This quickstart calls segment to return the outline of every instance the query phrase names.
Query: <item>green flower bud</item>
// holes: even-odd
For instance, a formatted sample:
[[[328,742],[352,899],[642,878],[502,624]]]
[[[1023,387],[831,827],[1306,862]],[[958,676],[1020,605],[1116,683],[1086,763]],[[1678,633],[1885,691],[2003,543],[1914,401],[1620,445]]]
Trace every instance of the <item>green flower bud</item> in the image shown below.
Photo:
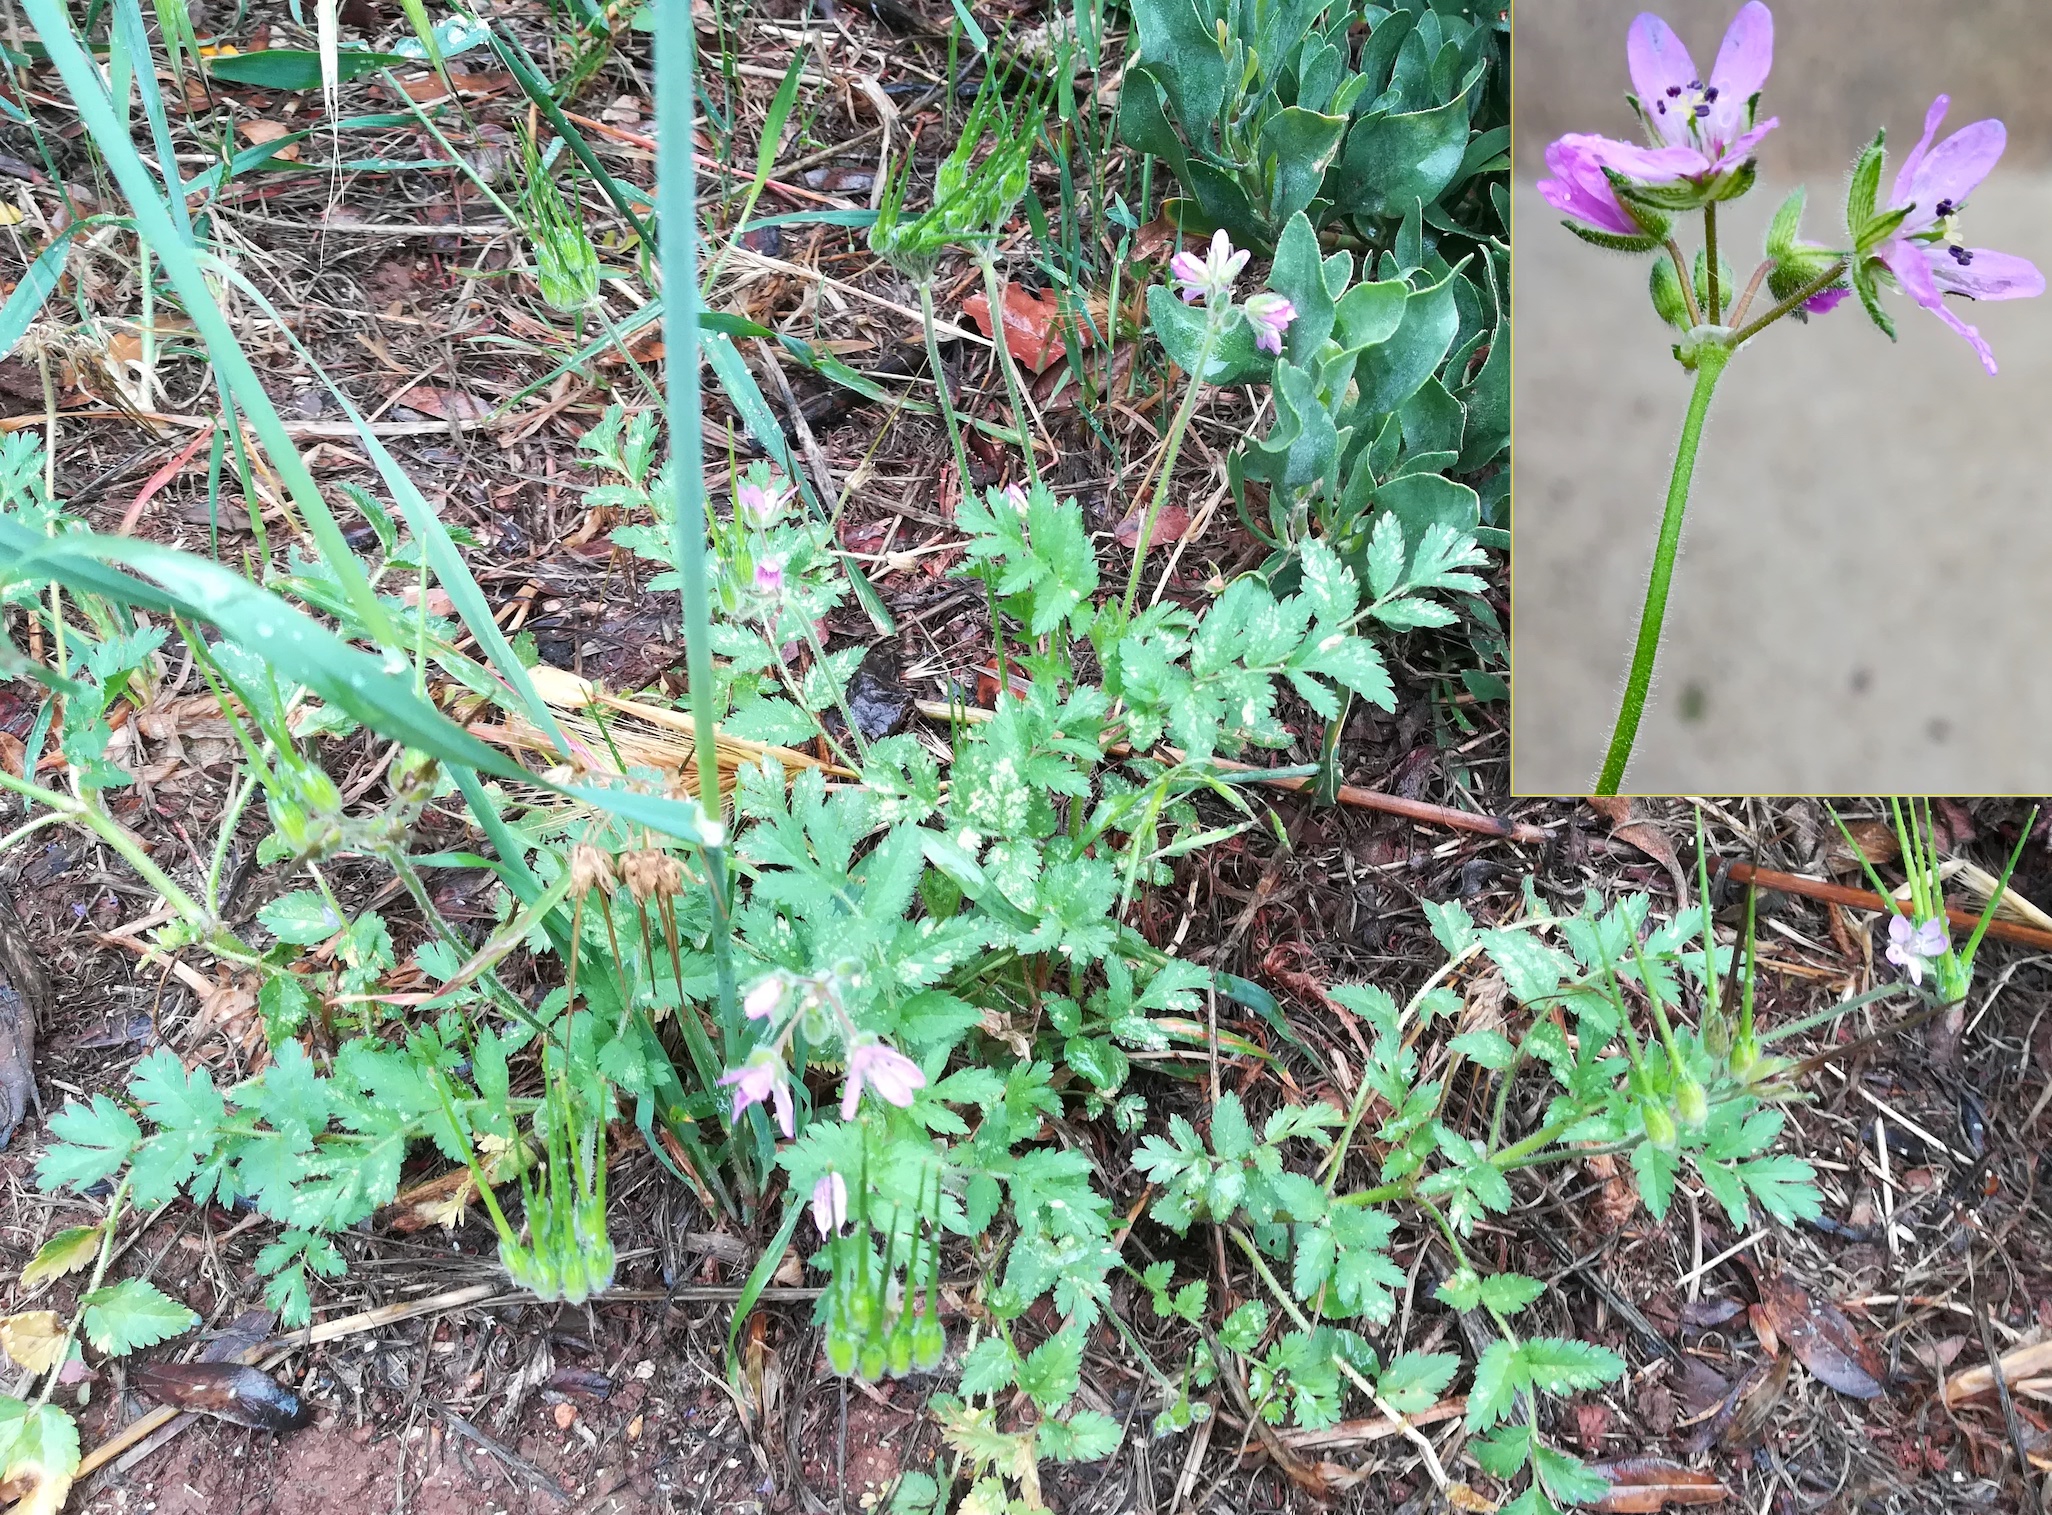
[[[888,1366],[885,1343],[874,1334],[862,1341],[858,1356],[858,1376],[867,1382],[874,1382],[884,1377]]]
[[[1702,1086],[1694,1077],[1684,1074],[1676,1091],[1676,1110],[1681,1126],[1692,1132],[1700,1130],[1707,1119],[1707,1096]]]
[[[945,1333],[937,1312],[929,1299],[926,1309],[919,1316],[912,1333],[913,1363],[920,1371],[930,1371],[938,1366],[945,1354]]]
[[[1673,1152],[1677,1146],[1677,1132],[1673,1115],[1664,1106],[1648,1103],[1642,1106],[1642,1115],[1648,1138],[1654,1146],[1664,1152]]]
[[[901,1313],[890,1332],[887,1342],[887,1352],[889,1372],[893,1376],[902,1377],[912,1370],[914,1354],[913,1333],[909,1316]]]
[[[851,1375],[855,1370],[857,1354],[855,1342],[846,1329],[829,1331],[826,1342],[826,1356],[832,1371],[843,1377]]]
[[[1670,258],[1661,257],[1650,264],[1649,291],[1655,311],[1662,320],[1678,330],[1686,332],[1693,327],[1679,277]]]

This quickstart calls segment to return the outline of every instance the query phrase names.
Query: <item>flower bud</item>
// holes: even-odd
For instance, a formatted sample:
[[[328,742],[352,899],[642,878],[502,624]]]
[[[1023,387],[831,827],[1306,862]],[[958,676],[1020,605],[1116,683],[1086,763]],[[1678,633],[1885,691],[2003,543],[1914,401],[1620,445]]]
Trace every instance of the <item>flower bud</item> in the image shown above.
[[[939,1365],[945,1353],[945,1332],[930,1296],[925,1308],[918,1317],[912,1332],[913,1363],[920,1371],[931,1371]]]
[[[856,1365],[857,1349],[852,1336],[845,1328],[829,1330],[826,1341],[826,1354],[829,1365],[833,1372],[844,1377],[853,1374]]]
[[[1701,1084],[1693,1077],[1685,1074],[1681,1080],[1676,1091],[1676,1110],[1682,1127],[1692,1132],[1700,1130],[1707,1118],[1707,1096]]]
[[[866,1382],[875,1382],[885,1376],[889,1365],[885,1344],[875,1333],[871,1333],[861,1344],[858,1354],[858,1376]]]
[[[416,806],[424,804],[431,798],[439,773],[437,761],[428,754],[410,748],[402,750],[392,763],[387,779],[394,795],[404,804]]]
[[[1673,1152],[1677,1145],[1677,1132],[1673,1114],[1663,1106],[1649,1103],[1642,1106],[1642,1114],[1648,1138],[1655,1147],[1664,1152]]]
[[[902,1377],[912,1370],[914,1354],[913,1333],[909,1314],[901,1313],[894,1324],[887,1342],[887,1359],[889,1373],[893,1376]]]
[[[1679,277],[1670,258],[1658,258],[1650,264],[1649,291],[1655,311],[1663,321],[1677,329],[1685,332],[1691,329],[1692,325]]]

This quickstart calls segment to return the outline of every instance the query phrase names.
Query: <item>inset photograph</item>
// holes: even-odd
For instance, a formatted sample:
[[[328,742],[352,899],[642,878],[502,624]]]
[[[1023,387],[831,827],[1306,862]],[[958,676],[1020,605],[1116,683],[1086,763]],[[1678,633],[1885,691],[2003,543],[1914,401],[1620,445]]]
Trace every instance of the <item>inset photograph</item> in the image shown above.
[[[2052,265],[2052,103],[2037,82],[2052,49],[2052,8],[2003,0],[1964,0],[1937,25],[1928,11],[1843,0],[1730,1],[1647,12],[1631,0],[1563,0],[1521,10],[1514,26],[1513,791],[1520,794],[1847,791],[2018,793],[2052,778],[2052,687],[2040,650],[2052,640],[2052,309],[2041,270]]]

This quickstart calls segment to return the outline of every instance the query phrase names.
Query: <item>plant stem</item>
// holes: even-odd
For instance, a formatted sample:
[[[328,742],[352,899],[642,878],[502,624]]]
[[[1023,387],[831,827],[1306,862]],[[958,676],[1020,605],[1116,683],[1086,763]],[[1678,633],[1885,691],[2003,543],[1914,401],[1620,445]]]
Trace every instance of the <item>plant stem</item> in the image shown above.
[[[689,13],[664,10],[657,24],[656,55],[658,137],[671,149],[658,155],[658,202],[663,293],[668,301],[666,368],[669,432],[676,494],[672,548],[681,583],[690,703],[693,715],[700,811],[719,821],[720,797],[709,608],[705,497],[701,451],[702,417],[699,372],[696,191],[692,141],[695,46]],[[731,904],[724,846],[710,842],[704,845],[720,1020],[729,1059],[738,1058],[740,1047],[729,918]]]
[[[55,812],[65,820],[88,828],[108,844],[190,924],[212,937],[217,945],[232,949],[248,961],[252,957],[247,948],[149,858],[137,838],[93,800],[80,799],[30,783],[0,769],[0,786]]]
[[[1189,386],[1172,422],[1153,497],[1143,518],[1135,544],[1128,585],[1122,603],[1122,621],[1130,621],[1140,586],[1143,566],[1156,520],[1168,493],[1181,440],[1204,387],[1204,377],[1222,321],[1220,310],[1208,308],[1206,328],[1199,352],[1197,371],[1189,376]]]
[[[1848,265],[1845,260],[1841,260],[1757,320],[1738,330],[1729,340],[1730,347],[1735,349],[1769,325],[1793,311],[1810,298],[1820,292],[1845,273]]]
[[[119,1221],[124,1209],[132,1180],[132,1174],[123,1177],[112,1199],[90,1281],[79,1297],[82,1301],[100,1288],[113,1256]],[[56,1355],[56,1366],[50,1370],[36,1401],[37,1406],[47,1404],[56,1387],[81,1323],[85,1307],[82,1302],[70,1320],[63,1344]]]
[[[1616,795],[1630,757],[1651,684],[1697,451],[1712,395],[1732,352],[1728,347],[1706,344],[1700,350],[1697,373],[1676,455],[1637,640],[1618,720],[1595,790],[1596,795]]]
[[[1703,324],[1702,315],[1696,303],[1693,290],[1693,281],[1680,247],[1672,237],[1665,242],[1666,249],[1675,268],[1683,299],[1692,327]]]
[[[978,261],[982,271],[994,334],[993,345],[998,365],[1004,377],[1011,406],[1014,426],[1023,442],[1024,459],[1029,485],[1038,486],[1040,482],[1029,415],[1011,354],[1003,318],[1002,289],[993,260],[986,249],[979,247]]]
[[[1704,205],[1706,275],[1707,317],[1710,324],[1719,324],[1721,307],[1715,202]]]
[[[918,283],[923,335],[930,369],[936,389],[936,397],[957,465],[959,487],[966,498],[971,487],[967,456],[959,420],[955,411],[938,345],[931,281],[929,276]],[[991,626],[1000,698],[1009,691],[1010,683],[1002,622],[994,590],[989,580],[984,581]],[[993,321],[999,333],[999,344],[1003,342],[1001,316],[994,316]],[[1032,452],[1029,439],[1029,467]]]

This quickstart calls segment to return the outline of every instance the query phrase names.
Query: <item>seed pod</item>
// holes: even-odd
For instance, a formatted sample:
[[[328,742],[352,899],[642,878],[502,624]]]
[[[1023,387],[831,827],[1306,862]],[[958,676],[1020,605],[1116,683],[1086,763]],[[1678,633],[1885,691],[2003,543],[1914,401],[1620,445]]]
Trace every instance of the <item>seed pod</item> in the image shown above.
[[[607,854],[589,843],[579,843],[572,851],[570,866],[572,880],[571,887],[572,893],[582,897],[596,887],[603,896],[610,898],[615,891],[617,883],[611,860]]]

